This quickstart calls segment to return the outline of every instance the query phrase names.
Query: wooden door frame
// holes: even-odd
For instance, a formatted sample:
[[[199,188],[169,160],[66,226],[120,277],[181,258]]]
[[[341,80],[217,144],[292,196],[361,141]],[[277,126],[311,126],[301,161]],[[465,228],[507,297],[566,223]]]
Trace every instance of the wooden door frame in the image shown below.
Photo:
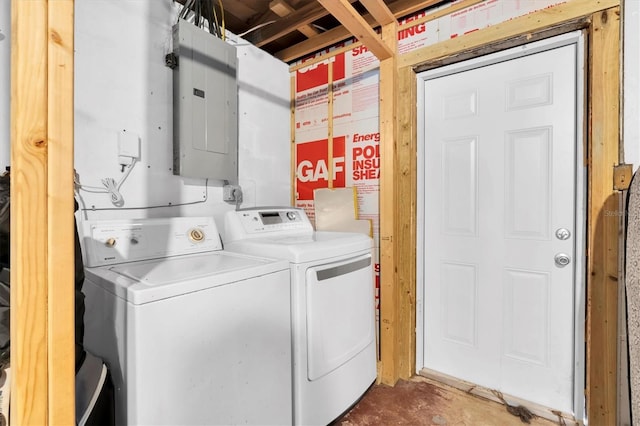
[[[507,21],[470,34],[413,51],[398,58],[398,82],[397,93],[400,99],[396,111],[396,153],[392,169],[380,173],[394,171],[396,198],[405,200],[395,213],[396,259],[402,259],[397,268],[394,292],[400,304],[387,310],[381,305],[381,322],[403,325],[396,341],[381,340],[383,358],[380,362],[400,365],[398,378],[406,378],[415,373],[416,275],[417,148],[416,115],[416,73],[440,66],[582,28],[587,34],[588,57],[585,97],[587,116],[585,122],[585,166],[588,170],[587,189],[586,271],[587,283],[585,332],[587,343],[587,381],[586,392],[588,417],[593,424],[616,424],[616,345],[619,215],[610,214],[618,211],[619,193],[613,189],[613,167],[619,163],[620,65],[619,0],[572,0],[567,3]],[[385,345],[398,346],[401,359],[384,359]],[[385,196],[381,189],[381,204]],[[383,292],[380,300],[386,300]]]
[[[586,146],[584,139],[587,115],[584,98],[586,89],[587,34],[584,29],[563,33],[564,28],[560,27],[560,34],[539,40],[534,36],[536,40],[497,52],[492,60],[486,55],[448,65],[451,69],[445,73],[438,67],[417,74],[418,161],[418,205],[417,216],[419,224],[424,225],[424,188],[425,146],[431,142],[424,126],[425,97],[422,92],[425,83],[434,77],[453,74],[460,71],[471,71],[487,66],[498,65],[504,61],[515,60],[547,52],[558,48],[572,46],[575,51],[575,83],[577,88],[573,106],[576,110],[576,115],[574,131],[576,132],[575,151],[572,160],[575,165],[575,169],[571,176],[575,181],[573,206],[575,222],[572,238],[574,242],[574,251],[572,263],[575,269],[571,287],[573,305],[570,328],[573,338],[571,349],[574,355],[571,359],[571,370],[575,370],[571,385],[571,405],[576,409],[561,412],[539,404],[509,395],[504,395],[510,404],[523,405],[536,415],[555,421],[561,416],[570,421],[584,416],[585,354],[584,340],[585,336],[584,322],[585,310],[585,299],[578,297],[574,298],[573,294],[580,295],[586,293],[585,260],[581,254],[586,252],[585,238],[586,228],[586,171],[584,159],[587,155],[583,151]],[[424,332],[425,314],[424,271],[419,259],[426,254],[423,245],[423,230],[418,233],[417,262],[417,292],[416,367],[420,375],[448,384],[469,393],[497,402],[502,403],[492,389],[474,384],[425,368],[421,357],[426,349]],[[426,72],[430,76],[421,76]]]

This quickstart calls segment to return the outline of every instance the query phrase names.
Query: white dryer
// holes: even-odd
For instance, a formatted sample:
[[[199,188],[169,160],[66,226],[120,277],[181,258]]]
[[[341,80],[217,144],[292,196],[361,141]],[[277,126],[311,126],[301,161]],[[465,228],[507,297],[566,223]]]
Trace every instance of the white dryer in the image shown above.
[[[116,423],[121,425],[288,424],[292,423],[291,323],[290,314],[289,266],[287,262],[225,252],[222,248],[218,231],[212,218],[171,218],[90,222],[85,224],[84,245],[86,276],[83,290],[86,296],[85,343],[88,350],[103,358],[109,366],[115,386],[116,408]]]
[[[335,419],[360,398],[376,378],[375,314],[374,309],[374,287],[372,263],[372,239],[363,234],[335,232],[315,232],[303,210],[294,208],[256,208],[228,212],[225,218],[225,250],[254,255],[267,256],[289,260],[291,269],[292,320],[294,416],[294,425],[326,425]]]

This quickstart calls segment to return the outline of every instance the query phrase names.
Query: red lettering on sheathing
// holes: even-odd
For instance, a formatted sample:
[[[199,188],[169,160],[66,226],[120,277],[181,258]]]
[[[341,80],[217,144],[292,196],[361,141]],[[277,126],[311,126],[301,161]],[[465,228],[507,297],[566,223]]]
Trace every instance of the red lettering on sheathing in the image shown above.
[[[345,78],[345,62],[344,53],[342,53],[329,58],[325,61],[314,64],[306,68],[302,68],[296,72],[296,91],[299,92],[320,86],[328,84],[328,63],[333,63],[333,81],[337,81]]]
[[[298,200],[313,200],[313,191],[318,188],[327,188],[330,179],[333,182],[332,187],[345,187],[345,136],[333,138],[333,157],[331,163],[333,174],[329,177],[328,139],[296,144],[296,192],[298,196]]]

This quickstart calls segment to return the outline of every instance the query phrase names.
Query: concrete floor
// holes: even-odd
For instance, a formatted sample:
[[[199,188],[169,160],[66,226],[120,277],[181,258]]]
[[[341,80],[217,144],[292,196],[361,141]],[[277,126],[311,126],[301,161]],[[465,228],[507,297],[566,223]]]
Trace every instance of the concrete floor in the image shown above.
[[[463,425],[474,426],[521,425],[526,423],[539,426],[549,426],[560,423],[541,418],[532,418],[527,422],[508,412],[504,405],[475,396],[429,379],[417,376],[406,381],[401,381],[394,387],[382,385],[374,385],[354,407],[346,414],[334,422],[331,426],[348,426],[435,425]]]

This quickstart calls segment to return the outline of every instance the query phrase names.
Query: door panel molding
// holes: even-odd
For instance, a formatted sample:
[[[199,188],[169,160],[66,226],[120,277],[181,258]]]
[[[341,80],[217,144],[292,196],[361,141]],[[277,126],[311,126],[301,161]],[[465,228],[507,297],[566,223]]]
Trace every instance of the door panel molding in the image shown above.
[[[583,264],[574,252],[584,253],[584,247],[576,246],[574,237],[565,243],[552,236],[552,227],[564,226],[584,228],[583,205],[575,205],[576,192],[582,193],[584,186],[582,167],[582,118],[585,112],[577,106],[577,87],[583,87],[584,62],[580,53],[584,42],[582,32],[574,32],[418,74],[418,158],[426,175],[418,183],[419,194],[425,196],[418,209],[418,221],[425,219],[423,240],[417,254],[424,257],[425,296],[421,300],[425,307],[424,326],[425,339],[424,364],[416,365],[449,374],[573,414],[574,366],[583,365],[583,350],[578,355],[576,364],[573,355],[575,336],[583,340],[582,330],[575,330],[573,294],[585,294],[583,279],[575,280],[574,264],[579,271]],[[451,326],[435,313],[438,308],[460,310],[465,305],[445,307],[433,298],[450,291],[446,277],[437,272],[442,256],[458,262],[477,262],[480,270],[478,317],[479,331],[478,350],[449,345],[442,339],[440,327]],[[446,199],[465,193],[467,174],[480,169],[479,191],[485,195],[477,203],[481,207],[479,235],[450,235],[445,223],[455,215],[437,206],[452,204],[460,210],[465,209]],[[478,94],[479,116],[460,116],[450,122],[441,114],[448,98],[475,90]],[[454,157],[453,172],[447,170],[448,148],[468,132],[479,133],[481,160],[478,167],[468,168],[469,155],[464,151]],[[512,81],[522,79],[539,82],[518,96],[536,99],[526,110],[506,108]],[[552,257],[560,249],[567,251],[574,260],[569,268],[555,268]],[[483,255],[488,250],[506,254],[498,259]],[[535,310],[528,309],[533,299],[540,301]],[[540,319],[540,324],[531,323],[527,317]],[[449,175],[458,185],[447,184]],[[457,301],[465,299],[459,290]],[[491,306],[489,300],[495,300],[498,306]]]

